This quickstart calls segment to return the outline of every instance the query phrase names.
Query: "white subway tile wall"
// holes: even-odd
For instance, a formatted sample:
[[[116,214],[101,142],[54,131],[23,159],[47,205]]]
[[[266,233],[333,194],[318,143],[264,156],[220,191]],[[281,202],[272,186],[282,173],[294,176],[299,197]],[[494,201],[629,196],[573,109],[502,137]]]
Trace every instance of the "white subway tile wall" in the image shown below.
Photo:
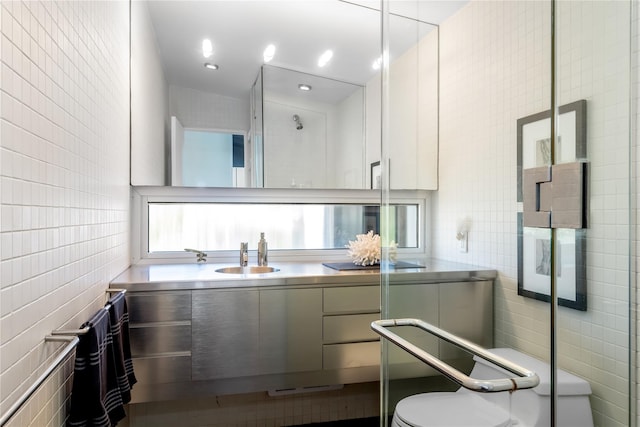
[[[0,412],[4,412],[34,380],[33,374],[59,344],[45,343],[44,339],[52,330],[64,327],[77,328],[105,302],[108,281],[129,265],[129,6],[127,1],[100,2],[2,1],[0,5],[1,34],[0,89],[0,381]],[[63,366],[45,385],[22,411],[16,425],[25,426],[28,419],[35,425],[64,425],[64,403],[68,396],[68,367]]]
[[[66,401],[69,395],[71,389],[73,368],[73,355],[70,355],[49,377],[48,381],[36,390],[35,392],[25,405],[12,417],[6,425],[6,427],[22,427],[65,426],[66,414]],[[60,343],[52,344],[58,346]],[[50,363],[47,359],[46,363]]]
[[[169,93],[170,115],[179,117],[184,128],[243,131],[248,132],[250,128],[250,105],[248,99],[239,99],[177,86],[169,85]]]
[[[439,191],[434,193],[433,256],[496,268],[499,272],[495,293],[495,345],[513,347],[548,360],[549,346],[549,304],[517,296],[516,203],[516,119],[550,109],[550,2],[473,1],[441,26],[441,85],[440,170]],[[590,162],[590,223],[587,238],[588,311],[584,313],[560,307],[558,319],[559,365],[587,379],[594,390],[591,402],[596,426],[624,426],[628,423],[629,243],[629,153],[629,66],[630,2],[591,1],[587,2],[558,2],[558,105],[582,99],[587,99],[588,130],[588,158]],[[459,253],[455,239],[456,223],[466,217],[470,218],[469,253]]]

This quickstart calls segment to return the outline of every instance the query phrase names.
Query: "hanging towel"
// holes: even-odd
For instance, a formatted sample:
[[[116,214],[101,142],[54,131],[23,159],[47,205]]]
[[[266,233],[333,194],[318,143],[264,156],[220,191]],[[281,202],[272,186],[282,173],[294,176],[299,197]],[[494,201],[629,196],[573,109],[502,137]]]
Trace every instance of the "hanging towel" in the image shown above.
[[[120,389],[121,397],[124,404],[128,403],[131,399],[131,388],[137,381],[134,373],[130,347],[129,330],[129,320],[127,307],[124,293],[120,292],[111,298],[108,303],[109,307],[109,315],[113,340],[113,345],[115,353],[115,365],[118,385]]]
[[[115,361],[111,327],[107,310],[101,309],[91,320],[82,325],[83,328],[88,326],[89,330],[86,334],[80,335],[76,355],[69,417],[67,421],[67,427],[111,427],[126,416],[124,409],[115,369]]]

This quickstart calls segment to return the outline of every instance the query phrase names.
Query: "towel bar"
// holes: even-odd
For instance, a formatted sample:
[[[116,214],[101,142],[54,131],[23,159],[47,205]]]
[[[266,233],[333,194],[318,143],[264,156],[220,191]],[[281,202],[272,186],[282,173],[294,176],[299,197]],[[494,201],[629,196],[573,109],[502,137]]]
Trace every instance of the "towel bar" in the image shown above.
[[[51,374],[69,355],[77,346],[80,340],[77,335],[85,335],[90,329],[90,325],[81,329],[65,330],[53,330],[50,335],[45,337],[45,342],[67,342],[66,346],[47,368],[7,411],[0,416],[0,427],[2,427],[10,420]],[[126,293],[126,289],[107,289],[105,293]],[[102,309],[108,310],[111,307],[108,301]]]
[[[75,349],[79,342],[79,338],[76,336],[57,337],[47,336],[44,341],[55,341],[66,342],[68,343],[63,350],[53,361],[43,373],[38,378],[20,397],[0,418],[0,427],[4,426],[22,406],[27,401],[49,376],[71,353]]]
[[[90,330],[91,326],[86,326],[83,328],[78,329],[62,330],[55,330],[51,332],[52,336],[80,335],[84,335]],[[109,293],[126,293],[126,289],[108,289],[104,292]],[[107,311],[110,307],[108,301],[102,309]]]

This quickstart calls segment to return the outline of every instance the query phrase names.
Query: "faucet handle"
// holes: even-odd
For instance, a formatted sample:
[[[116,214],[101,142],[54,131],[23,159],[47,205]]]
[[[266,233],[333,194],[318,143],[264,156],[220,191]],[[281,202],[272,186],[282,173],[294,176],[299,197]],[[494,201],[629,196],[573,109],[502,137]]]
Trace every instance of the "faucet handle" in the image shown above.
[[[197,258],[197,262],[205,262],[207,261],[206,256],[207,258],[207,253],[204,252],[196,249],[185,248],[184,250],[186,251],[195,253]]]

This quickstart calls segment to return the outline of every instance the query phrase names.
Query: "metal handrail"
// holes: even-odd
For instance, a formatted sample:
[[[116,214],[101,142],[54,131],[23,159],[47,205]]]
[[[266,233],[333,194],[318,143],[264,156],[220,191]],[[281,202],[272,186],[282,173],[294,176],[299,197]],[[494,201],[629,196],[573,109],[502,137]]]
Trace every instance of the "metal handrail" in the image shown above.
[[[45,342],[50,342],[59,341],[68,343],[62,351],[47,368],[7,411],[0,416],[0,427],[3,427],[15,414],[22,406],[27,401],[52,373],[69,355],[77,346],[79,342],[78,336],[86,334],[90,330],[91,326],[87,326],[83,328],[71,330],[53,330],[50,335],[45,337]],[[105,291],[107,293],[125,293],[126,289],[116,289],[112,288]],[[109,309],[111,304],[107,303],[102,309]]]
[[[490,392],[511,391],[536,387],[540,381],[537,374],[494,354],[471,342],[445,331],[419,319],[407,318],[403,319],[389,319],[377,320],[371,323],[371,328],[377,333],[440,372],[464,388],[478,392]],[[387,329],[388,327],[408,326],[415,327],[423,330],[503,368],[516,375],[518,377],[487,380],[480,380],[472,378],[459,371],[403,338]]]
[[[63,350],[54,360],[49,366],[27,390],[23,394],[0,418],[0,427],[5,425],[21,407],[34,393],[53,371],[58,368],[61,363],[66,359],[79,343],[79,338],[75,336],[57,337],[47,336],[44,341],[64,341],[68,343]]]

